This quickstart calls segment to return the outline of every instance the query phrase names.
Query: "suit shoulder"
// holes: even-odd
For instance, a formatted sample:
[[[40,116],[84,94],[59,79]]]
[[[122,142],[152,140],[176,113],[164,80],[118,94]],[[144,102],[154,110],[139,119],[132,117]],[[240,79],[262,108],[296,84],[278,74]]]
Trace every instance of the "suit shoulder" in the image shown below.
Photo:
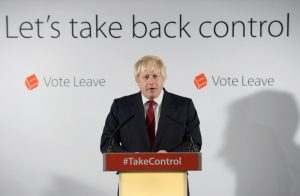
[[[171,93],[168,92],[168,96],[171,97],[169,98],[176,102],[182,102],[180,103],[185,102],[189,102],[193,100],[190,98],[175,94]]]
[[[141,93],[136,93],[128,95],[122,97],[116,98],[114,101],[121,104],[123,103],[127,103],[132,101],[136,99],[139,95]]]

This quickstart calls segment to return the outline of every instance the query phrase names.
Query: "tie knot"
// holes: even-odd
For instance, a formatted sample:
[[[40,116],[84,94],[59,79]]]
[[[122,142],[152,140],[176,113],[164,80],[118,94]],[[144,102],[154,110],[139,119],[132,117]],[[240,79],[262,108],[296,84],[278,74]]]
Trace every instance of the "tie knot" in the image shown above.
[[[149,108],[151,108],[155,105],[155,101],[151,100],[149,102],[148,100]]]

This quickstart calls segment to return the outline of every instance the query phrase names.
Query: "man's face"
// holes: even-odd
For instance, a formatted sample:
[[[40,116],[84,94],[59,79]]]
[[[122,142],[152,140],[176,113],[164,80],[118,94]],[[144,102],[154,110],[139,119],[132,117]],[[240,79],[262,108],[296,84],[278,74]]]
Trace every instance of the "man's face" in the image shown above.
[[[143,95],[144,96],[149,99],[154,99],[159,96],[163,88],[164,82],[164,80],[162,76],[161,75],[159,70],[154,70],[146,69],[140,73],[137,79],[137,83]]]

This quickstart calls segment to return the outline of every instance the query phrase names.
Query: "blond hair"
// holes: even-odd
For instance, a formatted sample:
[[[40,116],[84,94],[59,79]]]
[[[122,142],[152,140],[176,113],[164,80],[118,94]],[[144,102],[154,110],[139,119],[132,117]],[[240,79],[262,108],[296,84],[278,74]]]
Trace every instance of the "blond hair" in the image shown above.
[[[159,70],[162,77],[165,80],[167,76],[166,75],[166,69],[163,62],[159,57],[155,56],[152,56],[148,55],[141,58],[136,62],[134,66],[135,72],[135,78],[137,82],[140,73],[147,69],[154,70]]]

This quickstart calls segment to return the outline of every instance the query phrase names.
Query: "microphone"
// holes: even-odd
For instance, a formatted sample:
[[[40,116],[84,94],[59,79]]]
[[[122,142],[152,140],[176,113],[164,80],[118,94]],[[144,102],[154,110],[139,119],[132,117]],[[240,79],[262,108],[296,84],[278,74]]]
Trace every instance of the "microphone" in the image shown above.
[[[190,152],[198,152],[199,150],[197,146],[194,142],[193,139],[192,135],[191,133],[190,139],[191,145],[189,151]]]
[[[107,153],[112,152],[112,148],[114,144],[115,136],[115,135],[117,132],[118,131],[126,124],[135,116],[133,115],[132,115],[124,121],[122,122],[124,123],[119,124],[119,126],[115,129],[114,130],[111,136],[110,136],[108,144],[109,144],[107,148]]]
[[[191,134],[189,139],[190,139],[189,153],[190,152],[198,152],[199,150],[199,149],[195,143],[194,142],[193,138],[192,133],[189,127],[177,120],[173,118],[168,115],[166,115],[166,117],[175,122],[181,126],[182,126]]]

